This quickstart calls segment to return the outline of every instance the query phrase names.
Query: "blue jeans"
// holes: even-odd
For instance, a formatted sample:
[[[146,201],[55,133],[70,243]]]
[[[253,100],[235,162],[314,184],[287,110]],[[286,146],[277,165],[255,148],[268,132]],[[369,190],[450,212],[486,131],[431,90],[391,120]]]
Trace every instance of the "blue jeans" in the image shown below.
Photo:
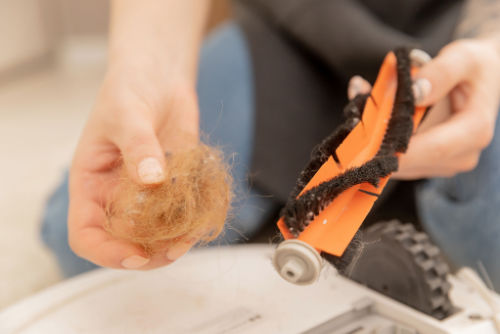
[[[427,181],[417,188],[416,196],[419,215],[423,226],[430,235],[436,244],[440,246],[449,261],[457,267],[466,266],[476,269],[481,261],[491,279],[496,291],[500,291],[500,130],[500,116],[496,123],[495,135],[491,144],[482,152],[478,165],[473,171],[460,174],[452,178],[438,178]]]
[[[238,202],[231,221],[220,239],[216,240],[216,244],[238,242],[245,236],[251,236],[264,222],[263,218],[273,205],[271,199],[261,197],[255,190],[249,190],[246,180],[252,152],[255,113],[251,64],[243,35],[235,24],[226,24],[214,32],[205,42],[202,49],[199,71],[198,88],[202,130],[212,144],[220,145],[229,156],[236,151],[233,173],[236,180]],[[500,209],[500,192],[495,189],[500,185],[500,135],[496,135],[492,143],[484,152],[476,169],[449,179],[435,179],[426,181],[417,190],[417,203],[422,223],[450,260],[458,267],[465,265],[476,267],[477,260],[483,263],[496,286],[500,291],[500,262],[494,258],[500,254]],[[44,241],[55,252],[65,276],[71,276],[95,267],[93,264],[79,258],[71,252],[67,243],[67,232],[66,223],[68,198],[66,174],[63,183],[50,198],[43,223],[42,234]]]

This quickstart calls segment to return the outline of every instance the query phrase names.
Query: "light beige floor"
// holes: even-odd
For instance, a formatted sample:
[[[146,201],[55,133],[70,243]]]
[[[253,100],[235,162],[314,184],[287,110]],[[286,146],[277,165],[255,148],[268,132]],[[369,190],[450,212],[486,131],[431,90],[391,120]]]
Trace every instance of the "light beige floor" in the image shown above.
[[[60,279],[55,262],[39,240],[39,221],[44,203],[50,191],[57,183],[64,169],[69,163],[81,129],[93,103],[97,89],[103,73],[104,63],[92,61],[74,66],[61,66],[41,70],[0,86],[0,309],[38,290],[56,282]]]

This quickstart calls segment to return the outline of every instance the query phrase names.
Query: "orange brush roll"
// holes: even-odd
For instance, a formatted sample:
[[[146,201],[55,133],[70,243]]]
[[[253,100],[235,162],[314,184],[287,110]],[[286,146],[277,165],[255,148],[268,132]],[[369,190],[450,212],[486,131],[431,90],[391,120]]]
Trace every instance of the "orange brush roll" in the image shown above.
[[[350,168],[361,166],[376,156],[382,144],[392,112],[395,100],[397,85],[397,61],[395,55],[391,51],[385,58],[371,93],[371,98],[367,100],[361,120],[348,135],[336,150],[340,163],[336,163],[332,157],[327,160],[311,179],[299,195],[343,173]],[[344,191],[339,195],[323,210],[319,213],[296,239],[303,241],[315,248],[318,252],[322,252],[341,257],[371,209],[377,197],[366,193],[380,194],[388,181],[389,177],[385,177],[380,180],[377,188],[367,182],[353,186]],[[282,217],[277,224],[285,240],[294,238],[288,229]],[[414,129],[417,128],[425,113],[425,108],[417,107],[413,117]],[[412,73],[417,70],[412,69]]]

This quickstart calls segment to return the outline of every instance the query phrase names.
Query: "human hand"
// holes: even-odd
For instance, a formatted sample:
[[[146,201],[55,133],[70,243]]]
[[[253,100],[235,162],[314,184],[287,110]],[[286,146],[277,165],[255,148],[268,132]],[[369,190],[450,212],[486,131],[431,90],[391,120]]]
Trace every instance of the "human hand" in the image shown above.
[[[138,245],[112,237],[103,227],[106,219],[105,206],[116,185],[122,165],[131,179],[139,184],[152,185],[162,182],[164,178],[165,152],[174,152],[194,146],[198,141],[198,107],[193,85],[172,73],[167,79],[158,73],[143,71],[135,71],[126,67],[109,69],[102,86],[95,106],[82,133],[72,164],[70,176],[70,204],[68,222],[70,246],[75,253],[99,265],[113,268],[150,269],[170,263],[180,256],[196,243],[200,236],[197,232],[166,244],[164,251],[151,257]]]
[[[414,80],[414,92],[416,104],[420,106],[434,106],[415,135],[411,138],[408,150],[400,159],[399,170],[393,175],[400,179],[413,179],[435,177],[450,177],[458,173],[474,169],[478,163],[481,151],[492,141],[500,98],[500,54],[498,42],[492,39],[478,39],[476,40],[460,40],[447,45],[436,57],[421,68]],[[367,91],[367,83],[357,77],[350,86],[350,93]]]

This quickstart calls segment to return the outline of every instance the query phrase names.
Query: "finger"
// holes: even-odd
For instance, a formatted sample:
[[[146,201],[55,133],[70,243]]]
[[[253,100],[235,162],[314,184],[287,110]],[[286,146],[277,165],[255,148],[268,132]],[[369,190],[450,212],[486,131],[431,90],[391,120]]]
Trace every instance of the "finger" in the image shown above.
[[[486,116],[470,111],[462,111],[455,114],[447,121],[427,130],[426,132],[414,135],[410,141],[408,152],[400,158],[400,170],[405,171],[409,171],[413,170],[412,176],[424,177],[433,176],[444,176],[451,175],[470,169],[475,163],[482,149],[488,145],[493,135],[494,126],[492,121]],[[399,173],[400,176],[404,173]]]
[[[165,154],[159,142],[151,121],[136,115],[127,118],[120,134],[116,140],[116,144],[119,148],[123,158],[124,165],[130,178],[137,183],[148,185],[161,183],[164,179]]]
[[[421,123],[420,123],[416,129],[417,134],[423,133],[439,124],[443,123],[449,119],[451,115],[451,110],[450,99],[446,98],[434,104],[427,112],[425,116]]]
[[[184,255],[190,249],[199,242],[205,237],[210,234],[213,229],[205,226],[191,233],[185,237],[179,240],[179,242],[172,245],[168,251],[166,256],[169,260],[174,261],[178,259]]]
[[[452,177],[459,173],[471,171],[476,168],[480,157],[480,153],[476,151],[454,159],[436,163],[431,163],[423,161],[422,160],[421,165],[409,165],[405,164],[403,156],[400,160],[400,169],[392,175],[395,179],[407,180],[438,177]]]
[[[478,141],[478,136],[482,136],[480,122],[471,121],[470,117],[465,117],[461,114],[448,119],[449,121],[438,125],[421,134],[415,135],[410,141],[408,152],[403,160],[410,165],[418,165],[420,160],[426,161],[432,163],[437,161],[450,160],[465,153],[480,149],[482,145]]]
[[[401,180],[413,180],[429,178],[447,178],[452,177],[458,173],[454,168],[449,168],[445,166],[420,166],[417,168],[416,166],[412,166],[412,167],[408,169],[401,167],[398,171],[393,173],[392,176],[394,179]]]
[[[87,200],[82,196],[73,196],[71,200],[68,219],[68,237],[69,243],[73,251],[78,255],[98,265],[113,268],[138,269],[142,267],[150,261],[143,249],[138,246],[125,241],[113,238],[102,226],[106,218],[103,208],[97,203]]]
[[[68,239],[70,246],[76,254],[90,261],[99,265],[114,268],[119,268],[136,269],[146,264],[149,260],[143,250],[139,247],[130,243],[113,238],[103,227],[106,221],[106,214],[103,207],[104,203],[101,199],[104,196],[95,196],[100,190],[98,184],[100,179],[98,174],[90,173],[73,166],[70,175],[70,183],[69,187],[70,201],[68,216]]]
[[[427,106],[433,104],[443,98],[456,86],[467,79],[473,71],[475,67],[475,57],[471,57],[469,52],[467,51],[467,47],[463,45],[451,44],[443,49],[436,57],[421,68],[416,77],[413,87],[416,105]]]
[[[397,179],[414,179],[440,177],[452,177],[459,173],[471,171],[477,167],[480,158],[481,152],[474,151],[472,152],[465,153],[461,156],[446,160],[431,162],[422,160],[419,165],[409,165],[405,163],[405,158],[401,156],[399,170],[392,175]]]
[[[150,262],[149,262],[143,267],[139,269],[143,270],[148,270],[164,266],[172,263],[176,261],[186,254],[190,250],[204,237],[210,232],[207,228],[200,228],[200,229],[187,235],[163,242],[163,245],[159,246],[155,246],[155,250]]]
[[[176,261],[186,254],[189,250],[195,246],[198,240],[183,239],[168,244],[170,245],[163,251],[156,252],[155,255],[152,256],[151,261],[142,268],[140,269],[148,270],[164,266],[172,263]]]
[[[348,99],[351,100],[355,97],[360,94],[366,94],[370,92],[372,87],[370,83],[360,76],[356,75],[351,78],[348,84],[348,92],[347,90]]]
[[[412,49],[409,54],[409,56],[412,65],[417,67],[421,67],[430,62],[432,58],[431,58],[429,54],[424,51],[420,49]]]
[[[191,148],[198,144],[199,136],[199,114],[196,96],[191,93],[182,90],[177,92],[173,101],[170,107],[173,112],[166,113],[164,117],[161,121],[162,126],[159,132],[159,140],[165,150],[169,152],[183,151]]]

